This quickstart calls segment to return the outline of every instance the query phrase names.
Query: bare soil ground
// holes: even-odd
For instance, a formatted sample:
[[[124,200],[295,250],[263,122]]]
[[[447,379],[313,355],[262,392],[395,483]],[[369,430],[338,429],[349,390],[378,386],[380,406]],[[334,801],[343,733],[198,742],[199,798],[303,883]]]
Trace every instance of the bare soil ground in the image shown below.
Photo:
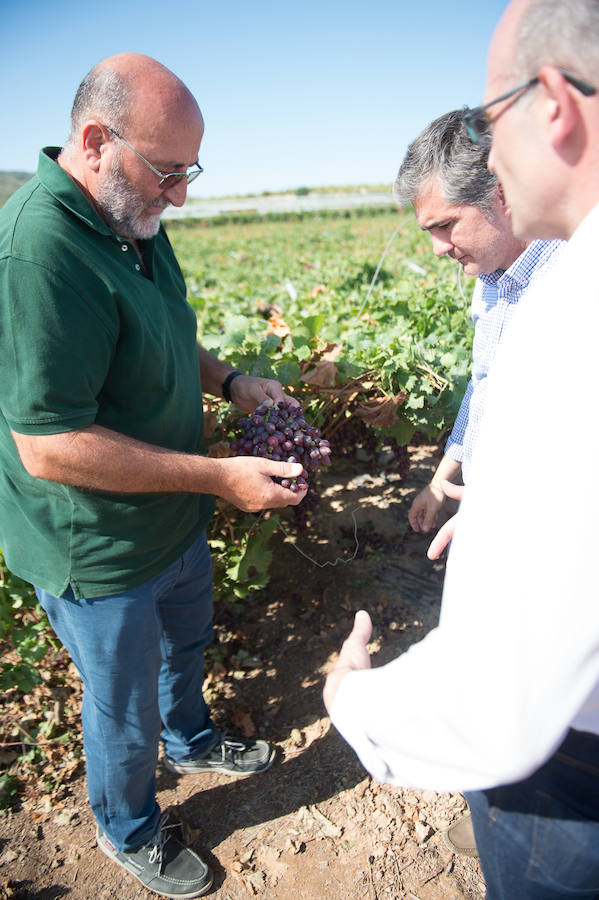
[[[240,614],[217,608],[218,627],[229,634],[229,656],[210,671],[206,684],[216,724],[225,731],[254,733],[277,744],[278,757],[268,773],[242,781],[219,775],[181,777],[159,769],[158,802],[182,823],[185,838],[206,858],[215,873],[214,900],[350,900],[400,898],[407,900],[479,900],[486,895],[478,861],[453,855],[443,843],[441,831],[464,813],[463,796],[397,788],[374,783],[327,719],[321,696],[323,677],[350,628],[357,608],[368,608],[374,622],[373,665],[384,663],[417,642],[437,623],[445,565],[429,563],[425,554],[429,539],[412,533],[406,521],[410,498],[428,479],[437,462],[436,447],[412,448],[412,470],[403,483],[391,465],[345,463],[323,477],[323,499],[314,517],[315,526],[294,543],[279,535],[269,588],[246,603]],[[0,822],[0,899],[37,900],[120,900],[154,896],[97,850],[82,771],[64,785],[59,799],[30,798]]]

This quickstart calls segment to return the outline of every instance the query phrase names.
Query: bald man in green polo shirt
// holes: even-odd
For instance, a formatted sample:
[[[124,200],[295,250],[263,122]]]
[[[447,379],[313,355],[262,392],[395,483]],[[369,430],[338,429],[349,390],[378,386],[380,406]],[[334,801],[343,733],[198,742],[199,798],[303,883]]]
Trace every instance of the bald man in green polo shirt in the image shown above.
[[[253,458],[209,459],[204,454],[202,391],[227,398],[244,411],[285,399],[280,383],[236,372],[196,344],[196,316],[187,302],[183,277],[159,218],[168,204],[183,205],[188,183],[202,171],[197,158],[205,124],[195,98],[173,73],[149,57],[128,53],[109,58],[92,69],[76,93],[67,145],[41,151],[37,175],[0,210],[0,543],[11,571],[32,582],[51,622],[78,667],[85,686],[82,712],[90,802],[97,821],[97,841],[103,852],[154,891],[168,897],[195,897],[209,891],[213,877],[201,858],[175,838],[154,797],[159,738],[164,742],[166,767],[178,773],[217,771],[246,776],[264,771],[272,763],[272,748],[264,741],[235,740],[217,732],[202,697],[203,655],[212,633],[211,569],[205,534],[216,494],[246,511],[297,504],[303,498],[274,482],[271,476],[298,476],[302,466]]]

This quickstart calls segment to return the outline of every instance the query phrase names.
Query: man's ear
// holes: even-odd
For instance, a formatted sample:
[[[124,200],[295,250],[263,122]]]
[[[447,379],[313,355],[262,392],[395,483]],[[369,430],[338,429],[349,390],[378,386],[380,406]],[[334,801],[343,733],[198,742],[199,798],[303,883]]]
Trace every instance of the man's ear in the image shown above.
[[[545,106],[543,110],[545,117],[545,125],[551,145],[556,151],[562,153],[566,143],[572,136],[580,120],[580,113],[576,96],[578,90],[568,83],[559,69],[554,66],[546,65],[539,70],[539,80],[545,91]]]
[[[506,209],[506,205],[505,196],[502,185],[498,180],[497,183],[497,190],[498,196],[503,208]]]
[[[81,146],[83,158],[88,167],[97,174],[100,168],[102,157],[109,148],[108,146],[112,143],[104,127],[98,122],[94,120],[89,120],[83,127],[81,134]]]
[[[498,179],[496,187],[496,194],[502,210],[505,215],[511,215],[511,211],[507,205],[503,188],[501,184]]]

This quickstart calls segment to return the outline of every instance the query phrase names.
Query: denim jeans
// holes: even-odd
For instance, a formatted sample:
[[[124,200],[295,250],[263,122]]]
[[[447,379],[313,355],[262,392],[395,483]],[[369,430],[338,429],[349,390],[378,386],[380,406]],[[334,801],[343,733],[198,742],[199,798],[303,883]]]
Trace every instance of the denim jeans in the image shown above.
[[[154,837],[160,816],[155,791],[159,738],[163,739],[166,754],[179,761],[211,749],[217,735],[202,695],[204,672],[204,651],[212,639],[212,567],[205,532],[184,555],[154,579],[132,590],[99,598],[76,600],[70,590],[59,599],[36,587],[37,595],[55,631],[69,653],[83,680],[82,718],[89,801],[97,821],[119,850],[134,850]]]
[[[548,762],[530,777],[518,783],[480,792],[467,793],[480,861],[487,887],[487,900],[557,900],[563,898],[599,898],[599,736],[571,730],[559,749]]]

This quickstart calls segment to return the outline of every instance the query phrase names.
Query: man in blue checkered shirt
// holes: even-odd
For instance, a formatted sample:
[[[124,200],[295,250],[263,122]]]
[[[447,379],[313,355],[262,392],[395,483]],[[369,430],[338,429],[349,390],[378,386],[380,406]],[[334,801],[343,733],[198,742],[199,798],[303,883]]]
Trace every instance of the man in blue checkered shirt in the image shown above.
[[[455,110],[433,121],[409,147],[396,180],[393,194],[401,207],[412,204],[420,227],[431,233],[434,255],[455,258],[466,274],[477,276],[471,311],[475,328],[471,377],[442,459],[431,481],[413,500],[408,517],[414,531],[430,532],[446,499],[443,482],[465,482],[484,407],[488,373],[498,345],[510,323],[518,304],[534,281],[548,272],[563,242],[559,240],[523,242],[512,234],[511,216],[496,177],[487,168],[488,149],[472,144],[462,124],[462,111]],[[447,529],[439,533],[429,550],[429,556],[436,559],[448,543],[451,531]]]
[[[412,205],[420,227],[430,233],[435,256],[447,255],[458,261],[467,275],[477,276],[472,302],[471,313],[475,328],[473,347],[472,374],[442,459],[430,482],[414,499],[407,515],[414,531],[429,532],[435,525],[450,488],[443,485],[468,480],[468,470],[484,409],[488,373],[497,349],[519,304],[532,283],[548,273],[564,242],[536,240],[528,243],[515,237],[512,231],[511,215],[496,177],[487,168],[488,150],[473,144],[464,130],[461,110],[451,112],[433,121],[409,147],[394,185],[394,196],[400,206]],[[473,856],[477,853],[471,819],[469,814],[443,833],[445,841],[454,852]],[[453,535],[453,521],[449,520],[432,542],[428,552],[430,559],[438,558]]]

